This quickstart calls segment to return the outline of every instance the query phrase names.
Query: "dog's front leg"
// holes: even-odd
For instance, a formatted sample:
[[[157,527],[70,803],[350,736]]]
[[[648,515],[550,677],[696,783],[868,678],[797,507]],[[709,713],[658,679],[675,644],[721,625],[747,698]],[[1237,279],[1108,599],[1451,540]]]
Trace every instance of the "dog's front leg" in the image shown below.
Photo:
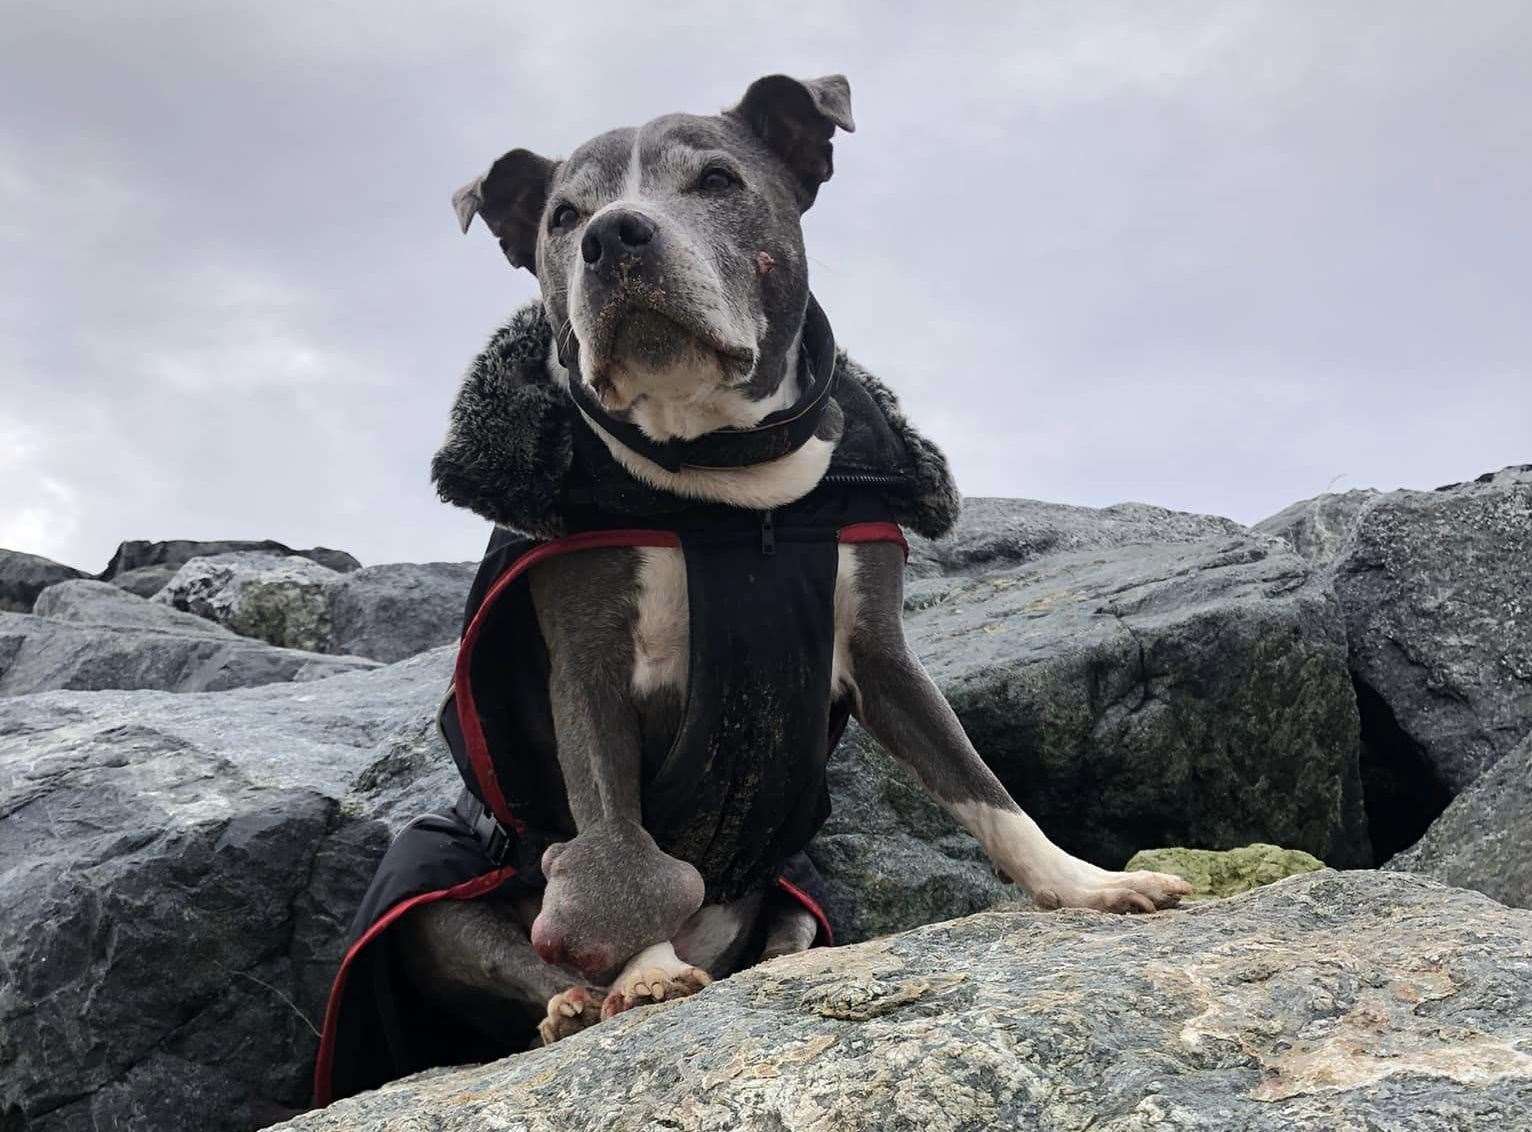
[[[1148,912],[1175,905],[1192,887],[1178,877],[1148,871],[1112,872],[1083,861],[1056,847],[1013,799],[976,752],[950,706],[907,645],[902,630],[902,560],[896,547],[880,544],[857,547],[849,571],[843,570],[842,584],[852,588],[848,666],[857,718],[894,756],[912,768],[926,788],[978,839],[993,862],[1044,908],[1081,907],[1113,912]]]
[[[545,959],[576,968],[592,979],[617,968],[646,948],[671,939],[703,903],[704,884],[695,867],[662,851],[641,823],[641,715],[634,691],[634,637],[640,594],[639,555],[627,550],[593,550],[541,565],[531,575],[532,596],[550,660],[549,691],[558,758],[576,836],[545,851],[542,867],[547,881],[541,912],[532,927],[532,944]]]

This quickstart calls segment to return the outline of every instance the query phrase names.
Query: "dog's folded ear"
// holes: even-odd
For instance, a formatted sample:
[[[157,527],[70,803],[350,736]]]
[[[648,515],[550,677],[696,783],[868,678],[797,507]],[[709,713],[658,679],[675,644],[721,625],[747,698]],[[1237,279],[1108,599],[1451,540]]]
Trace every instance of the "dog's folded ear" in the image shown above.
[[[833,175],[832,138],[836,126],[849,133],[855,129],[851,111],[849,82],[843,75],[832,75],[806,81],[779,74],[762,77],[750,85],[740,103],[725,114],[741,120],[783,160],[798,181],[801,211],[811,206],[821,185]]]
[[[462,232],[467,232],[474,216],[479,215],[498,240],[505,255],[512,264],[535,272],[536,246],[541,219],[558,163],[524,149],[513,149],[497,159],[488,172],[459,189],[453,196],[453,203]]]

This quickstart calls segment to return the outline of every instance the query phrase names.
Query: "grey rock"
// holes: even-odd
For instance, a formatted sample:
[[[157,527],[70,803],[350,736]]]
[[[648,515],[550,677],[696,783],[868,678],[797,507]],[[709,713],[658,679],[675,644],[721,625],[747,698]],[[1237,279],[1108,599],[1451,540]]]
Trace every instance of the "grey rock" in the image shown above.
[[[331,632],[327,651],[365,656],[389,663],[456,640],[460,631],[465,604],[478,564],[436,562],[387,564],[362,568],[334,581],[329,590]]]
[[[364,778],[373,784],[366,804],[397,811],[396,776],[368,771],[406,750],[450,773],[444,750],[426,751],[420,740],[450,675],[451,648],[385,668],[318,681],[191,696],[146,692],[51,693],[0,701],[0,969],[0,1126],[38,1132],[113,1127],[175,1132],[259,1127],[306,1106],[318,1021],[351,916],[389,839],[390,827],[361,811],[349,793]]]
[[[261,551],[245,551],[193,559],[181,566],[175,576],[153,597],[156,603],[195,614],[244,635],[277,645],[392,662],[455,641],[460,630],[465,602],[477,568],[477,563],[389,563],[340,574],[301,556],[280,556]]]
[[[243,551],[190,559],[152,600],[221,624],[239,634],[279,646],[317,652],[331,651],[330,588],[342,575],[301,556],[279,556],[259,551]]]
[[[1099,509],[1025,499],[972,497],[964,499],[961,515],[952,533],[937,542],[911,535],[908,572],[915,577],[949,574],[965,575],[990,569],[1024,564],[1046,555],[1154,543],[1158,544],[1200,541],[1245,533],[1239,523],[1221,517],[1178,512],[1142,503],[1123,503]]]
[[[71,579],[85,577],[84,572],[40,556],[12,550],[0,549],[0,611],[27,613],[31,611],[38,595],[49,586]]]
[[[16,974],[13,997],[0,996],[0,1110],[24,1114],[29,1132],[109,1126],[235,1130],[257,1126],[304,1102],[315,1038],[295,1009],[316,1023],[352,913],[389,838],[415,815],[451,802],[460,784],[435,728],[435,710],[448,679],[454,650],[448,647],[384,669],[317,682],[197,696],[110,692],[27,696],[0,703],[0,842],[12,870],[0,874],[0,897],[12,914],[0,931],[0,967]],[[980,851],[900,768],[854,730],[831,772],[837,812],[811,850],[829,885],[840,938],[853,939],[987,906],[1018,894],[992,875]],[[89,1049],[90,1057],[63,1070],[34,1050]],[[184,973],[172,986],[150,977],[155,964]]]
[[[827,892],[826,908],[839,942],[849,943],[979,911],[1001,902],[1021,899],[1021,891],[998,879],[979,845],[929,796],[909,770],[894,761],[853,722],[827,770],[834,809],[807,852],[823,877]]]
[[[187,635],[225,639],[235,637],[231,631],[203,618],[149,601],[111,583],[88,579],[79,579],[53,585],[40,594],[33,610],[35,615],[53,620],[102,627],[161,630]]]
[[[690,998],[632,1011],[555,1046],[475,1068],[417,1075],[288,1122],[289,1132],[451,1132],[762,1128],[827,1132],[1018,1128],[1138,1132],[1156,1127],[1228,1132],[1423,1132],[1527,1128],[1532,1095],[1532,914],[1403,874],[1325,871],[1184,911],[1127,920],[1094,913],[991,912],[857,946],[784,958],[715,984]]]
[[[139,597],[150,598],[164,588],[179,570],[179,564],[166,563],[146,566],[122,572],[109,579],[111,584]]]
[[[330,656],[274,647],[217,631],[214,625],[191,633],[180,628],[124,628],[8,613],[0,615],[0,697],[56,690],[151,689],[172,692],[205,692],[276,683],[305,682],[376,667],[376,663],[362,658]]]
[[[1360,489],[1341,493],[1329,493],[1293,504],[1274,515],[1253,525],[1252,531],[1283,540],[1298,554],[1316,566],[1328,565],[1341,553],[1350,536],[1358,518],[1378,497],[1379,492],[1371,489]]]
[[[1138,850],[1168,845],[1223,849],[1259,841],[1299,848],[1338,866],[1372,863],[1360,798],[1357,707],[1346,663],[1346,643],[1334,595],[1303,561],[1265,538],[1227,533],[1211,539],[1116,545],[1053,555],[975,576],[916,579],[908,588],[906,630],[918,654],[952,703],[977,749],[1022,805],[1066,848],[1103,866],[1119,868]]]
[[[1377,696],[1400,735],[1390,744],[1397,759],[1421,759],[1451,795],[1465,788],[1532,729],[1532,465],[1512,467],[1436,491],[1354,492],[1298,504],[1256,526],[1258,530],[1281,537],[1326,566],[1345,616],[1353,671],[1359,684]],[[1430,781],[1405,785],[1428,790]]]
[[[295,555],[308,558],[331,569],[344,572],[359,568],[360,563],[346,552],[320,547],[304,550],[296,550],[276,540],[167,540],[163,541],[133,540],[120,543],[106,569],[97,577],[103,580],[114,581],[127,572],[158,566],[179,567],[194,558],[241,551],[262,552],[283,556]]]
[[[362,568],[360,562],[352,555],[344,551],[323,547],[296,550],[291,553],[301,557],[307,558],[321,565],[340,573],[348,573]]]
[[[1477,890],[1504,904],[1532,909],[1532,734],[1518,746],[1500,759],[1447,807],[1417,844],[1390,860],[1386,868],[1426,875],[1449,885]]]

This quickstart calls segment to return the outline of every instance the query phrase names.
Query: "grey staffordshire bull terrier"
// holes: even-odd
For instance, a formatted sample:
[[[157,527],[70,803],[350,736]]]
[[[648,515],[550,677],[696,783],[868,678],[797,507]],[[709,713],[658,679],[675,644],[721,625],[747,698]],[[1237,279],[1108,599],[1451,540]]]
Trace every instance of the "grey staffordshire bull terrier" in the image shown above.
[[[831,135],[854,129],[847,80],[837,75],[804,82],[776,74],[753,82],[738,105],[715,116],[675,114],[597,136],[560,161],[515,148],[453,199],[464,231],[480,216],[512,264],[535,273],[559,350],[548,363],[560,380],[585,380],[608,414],[636,424],[657,441],[750,426],[798,396],[796,358],[809,287],[800,219],[832,172]],[[759,895],[705,908],[698,870],[662,852],[641,824],[639,731],[676,727],[688,661],[687,578],[678,549],[620,547],[560,557],[535,566],[530,586],[549,656],[554,726],[577,837],[546,850],[546,891],[516,904],[444,901],[411,911],[405,921],[414,979],[427,991],[482,1014],[486,1002],[539,1016],[546,1043],[634,1006],[689,994],[734,969],[765,905]],[[1104,870],[1061,851],[1023,812],[975,751],[953,712],[906,643],[901,625],[903,560],[896,544],[842,545],[834,599],[833,682],[850,697],[854,715],[978,839],[995,865],[1044,908],[1077,907],[1132,914],[1173,906],[1191,888],[1173,875]],[[668,471],[600,431],[614,458],[636,478],[681,495],[753,508],[779,507],[808,493],[824,473],[837,437],[817,437],[786,457],[746,468]],[[772,911],[765,957],[806,949],[816,933],[807,911]],[[579,367],[567,373],[559,362],[578,351]]]

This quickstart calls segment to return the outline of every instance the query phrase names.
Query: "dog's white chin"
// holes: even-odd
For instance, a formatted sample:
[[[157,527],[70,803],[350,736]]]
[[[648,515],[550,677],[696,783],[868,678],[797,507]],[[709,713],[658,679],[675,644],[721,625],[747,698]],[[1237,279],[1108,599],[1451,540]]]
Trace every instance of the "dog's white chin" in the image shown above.
[[[721,428],[747,427],[760,419],[758,404],[749,400],[736,384],[720,354],[695,342],[678,352],[663,370],[625,359],[612,360],[600,372],[601,379],[593,384],[608,411],[622,412],[650,438],[659,441],[674,439],[689,440]]]
[[[773,396],[753,401],[737,385],[723,381],[723,367],[718,353],[700,348],[689,369],[658,374],[638,370],[624,373],[619,389],[636,391],[625,399],[621,408],[630,408],[629,418],[654,440],[691,439],[720,428],[750,428],[771,412],[792,404],[799,395],[796,378],[785,379]],[[641,482],[678,495],[751,509],[783,507],[812,491],[827,471],[836,442],[814,437],[793,453],[767,463],[741,468],[668,470],[628,448],[587,416],[588,422],[621,466]],[[564,386],[573,379],[550,348],[547,366],[556,383]],[[610,411],[620,409],[604,398],[601,404]],[[795,373],[795,363],[786,372]]]

